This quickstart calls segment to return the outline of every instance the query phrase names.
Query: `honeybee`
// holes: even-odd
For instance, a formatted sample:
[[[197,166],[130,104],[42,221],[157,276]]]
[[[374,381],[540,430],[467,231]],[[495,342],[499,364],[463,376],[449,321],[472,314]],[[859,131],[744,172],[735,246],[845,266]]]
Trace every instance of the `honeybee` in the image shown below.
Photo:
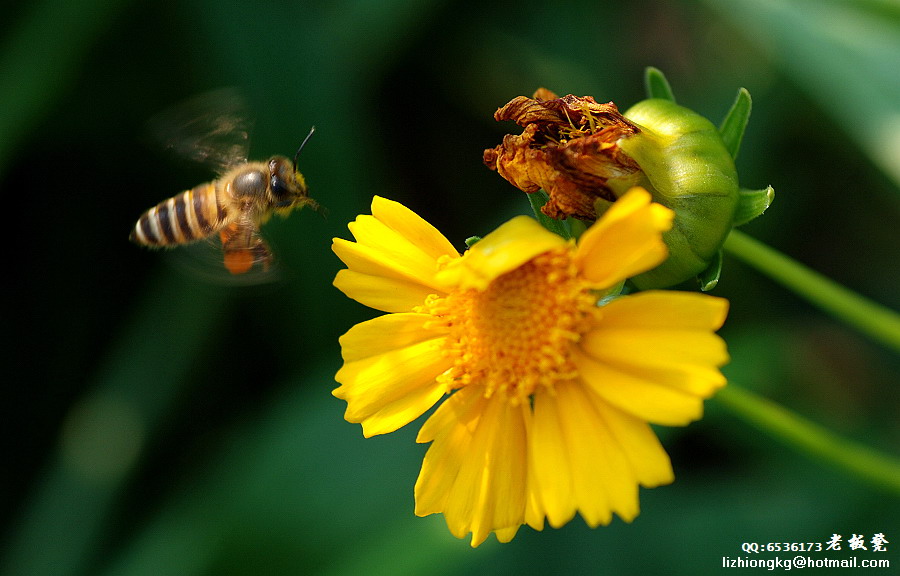
[[[169,247],[187,244],[206,239],[219,240],[224,258],[224,267],[233,275],[245,274],[253,269],[267,271],[273,262],[271,250],[260,234],[259,227],[275,213],[285,216],[293,210],[307,206],[322,212],[322,207],[310,197],[304,177],[297,169],[297,158],[314,131],[312,127],[292,159],[277,155],[260,162],[247,162],[249,134],[242,103],[235,92],[219,92],[201,97],[177,109],[162,121],[178,134],[169,144],[187,156],[213,165],[218,168],[220,178],[201,184],[161,202],[143,213],[137,221],[129,239],[138,244],[151,247]]]

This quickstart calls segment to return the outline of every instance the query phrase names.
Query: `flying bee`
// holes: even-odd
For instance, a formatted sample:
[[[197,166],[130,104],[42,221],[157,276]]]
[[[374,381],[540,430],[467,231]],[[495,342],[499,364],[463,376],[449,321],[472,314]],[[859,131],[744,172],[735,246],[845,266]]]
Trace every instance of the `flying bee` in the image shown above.
[[[248,133],[237,96],[230,92],[220,92],[202,97],[176,110],[175,115],[178,140],[170,144],[185,155],[218,166],[221,176],[217,179],[197,186],[161,202],[143,213],[129,236],[136,244],[152,247],[169,247],[188,244],[205,239],[219,240],[224,257],[224,266],[233,275],[244,274],[255,268],[267,271],[274,260],[270,248],[259,232],[260,226],[276,213],[285,216],[293,210],[308,206],[319,212],[323,208],[309,196],[304,176],[297,170],[297,157],[315,130],[310,130],[292,160],[282,156],[274,156],[263,162],[247,162]],[[171,112],[163,122],[170,125],[173,121]]]

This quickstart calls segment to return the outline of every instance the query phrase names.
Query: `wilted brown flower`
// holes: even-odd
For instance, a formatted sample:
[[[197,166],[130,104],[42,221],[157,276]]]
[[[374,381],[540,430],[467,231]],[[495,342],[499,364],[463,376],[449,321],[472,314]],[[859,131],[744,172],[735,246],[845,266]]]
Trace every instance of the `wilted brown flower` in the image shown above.
[[[543,188],[551,197],[542,210],[549,217],[559,219],[570,217],[588,220],[597,219],[594,203],[599,197],[613,202],[616,197],[607,184],[608,179],[622,177],[640,170],[639,166],[619,149],[617,142],[622,138],[639,133],[641,129],[620,114],[614,103],[597,103],[591,96],[579,97],[568,95],[561,98],[547,89],[539,88],[532,98],[518,96],[496,111],[494,117],[497,121],[512,120],[525,129],[520,135],[506,135],[501,145],[484,151],[484,163],[521,190],[531,194]]]

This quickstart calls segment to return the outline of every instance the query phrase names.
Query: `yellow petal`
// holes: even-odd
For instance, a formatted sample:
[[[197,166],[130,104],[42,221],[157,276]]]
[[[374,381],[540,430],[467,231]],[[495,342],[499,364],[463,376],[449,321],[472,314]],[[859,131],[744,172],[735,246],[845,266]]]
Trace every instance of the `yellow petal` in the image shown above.
[[[709,397],[718,389],[725,385],[725,379],[718,368],[728,360],[724,341],[713,333],[700,333],[695,331],[623,329],[619,330],[598,330],[585,335],[579,345],[593,360],[617,370],[645,380],[654,382],[658,385],[675,387],[685,392],[705,398]]]
[[[426,324],[433,320],[432,315],[413,313],[395,313],[381,316],[355,325],[338,339],[342,349],[342,358],[347,362],[378,356],[441,337],[444,331],[426,328]]]
[[[438,402],[445,392],[444,387],[431,385],[433,386],[413,388],[393,401],[385,404],[375,413],[361,420],[364,437],[368,438],[374,436],[393,432],[411,422],[423,414]],[[344,416],[347,420],[352,422],[351,418]]]
[[[534,477],[534,487],[542,510],[546,515],[551,526],[560,527],[573,518],[576,512],[576,506],[570,458],[556,397],[548,394],[537,394],[534,401],[533,427],[529,436],[530,462],[530,470]]]
[[[594,283],[597,288],[605,288],[650,269],[663,262],[669,253],[662,239],[662,233],[672,227],[674,213],[661,205],[652,203],[650,194],[642,188],[633,188],[617,200],[607,212],[580,237],[576,254],[576,260],[585,278]]]
[[[587,396],[597,412],[603,415],[603,419],[616,442],[627,459],[635,477],[641,485],[649,488],[671,483],[675,479],[669,458],[651,427],[644,421],[619,410],[603,401],[598,395],[588,392]]]
[[[643,327],[650,328],[675,328],[714,331],[721,327],[726,317],[728,309],[728,301],[722,298],[690,292],[664,291],[648,291],[617,299],[603,308],[603,325],[614,325],[631,328]]]
[[[521,414],[521,406],[514,406],[499,398],[486,401],[485,412],[474,432],[470,452],[463,461],[444,513],[451,530],[463,528],[472,533],[471,545],[475,547],[485,540],[490,533],[498,529],[505,530],[521,525],[524,521],[526,474],[527,470],[525,430]]]
[[[630,522],[639,513],[637,480],[621,447],[605,423],[605,415],[595,409],[583,384],[570,383],[557,388],[560,408],[567,417],[566,422],[567,434],[573,455],[576,502],[579,512],[590,527],[610,523],[610,512],[616,513],[624,520]]]
[[[529,458],[529,473],[526,498],[525,522],[533,529],[539,531],[543,531],[546,514],[546,511],[540,497],[540,490],[537,484],[533,468],[534,464],[534,458]]]
[[[354,222],[349,223],[348,227],[359,245],[370,247],[379,251],[384,258],[392,261],[403,262],[409,267],[415,269],[432,270],[437,259],[429,254],[411,240],[373,216],[359,215]]]
[[[525,216],[520,216],[512,219],[484,237],[465,253],[462,258],[450,262],[437,276],[437,281],[443,285],[463,289],[472,289],[485,290],[492,280],[503,274],[515,269],[535,257],[550,250],[566,245],[566,241],[545,229],[532,218]]]
[[[456,429],[459,424],[471,434],[477,426],[483,410],[482,400],[484,400],[482,391],[475,387],[465,387],[453,392],[451,396],[444,401],[426,421],[420,430],[416,439],[416,443],[428,443]]]
[[[463,461],[469,453],[474,431],[477,425],[485,400],[483,396],[472,388],[464,388],[456,392],[443,402],[428,419],[417,437],[417,442],[424,443],[439,439],[430,446],[425,456],[421,470],[415,486],[415,514],[421,516],[443,512]],[[463,530],[457,537],[463,538],[467,532]]]
[[[729,360],[724,341],[713,332],[724,321],[728,301],[700,294],[650,291],[617,299],[602,308],[602,317],[594,330],[585,334],[579,344],[582,350],[595,361],[630,376],[705,398],[725,384],[725,379],[718,368]]]
[[[436,290],[440,290],[440,286],[434,283],[434,275],[437,270],[437,263],[397,234],[369,216],[361,216],[350,226],[354,231],[366,230],[364,236],[370,242],[353,242],[337,238],[333,239],[332,250],[351,270],[364,274],[402,280],[429,286]],[[365,225],[361,227],[355,226],[361,221]]]
[[[523,407],[513,405],[498,398],[486,399],[474,388],[459,390],[453,397],[464,395],[458,402],[458,406],[468,408],[462,413],[463,421],[449,422],[451,428],[438,434],[428,452],[417,485],[417,515],[442,511],[452,534],[460,538],[471,531],[473,548],[484,541],[491,532],[498,531],[503,538],[511,537],[515,530],[524,520],[526,481],[526,449]],[[439,491],[446,492],[446,497],[436,496]]]
[[[435,378],[453,364],[442,352],[446,345],[444,338],[436,338],[379,354],[371,355],[359,360],[346,362],[334,378],[343,385],[333,391],[334,396],[347,401],[346,420],[361,423],[365,437],[391,432],[410,422],[432,407],[445,394],[445,387],[436,383]],[[350,351],[351,358],[358,353]]]
[[[537,486],[550,524],[556,528],[567,522],[577,509],[590,526],[609,523],[613,511],[629,522],[638,514],[637,480],[620,446],[581,384],[568,382],[556,386],[555,394],[541,393],[535,396],[534,430],[530,440],[540,443],[532,453],[536,459],[531,468],[537,475]],[[549,430],[549,440],[541,440]]]
[[[433,226],[410,209],[397,202],[389,200],[379,196],[374,196],[371,207],[373,216],[418,248],[433,260],[437,260],[444,255],[455,257],[459,256],[458,252],[445,236]]]
[[[339,274],[334,284],[351,298],[380,310],[389,311],[408,311],[414,306],[423,304],[424,296],[434,293],[442,294],[443,290],[434,280],[439,260],[459,258],[459,254],[445,237],[432,226],[409,209],[398,203],[376,196],[372,203],[373,215],[360,215],[348,226],[356,241],[334,238],[332,248],[336,255],[348,266],[349,274]]]
[[[650,381],[630,373],[603,364],[592,359],[577,347],[573,347],[572,358],[582,378],[589,388],[608,402],[626,412],[646,421],[671,426],[684,425],[702,416],[702,399],[696,395]]]
[[[659,368],[689,366],[714,368],[725,364],[729,359],[724,341],[713,332],[703,332],[698,330],[658,329],[641,328],[629,329],[608,328],[604,326],[596,330],[585,334],[582,340],[582,347],[590,352],[593,357],[604,362],[628,364],[635,363],[646,366]]]
[[[495,534],[499,542],[503,543],[507,543],[511,541],[515,536],[519,529],[521,525],[518,525],[513,527],[499,530],[495,530]]]
[[[437,293],[435,289],[414,281],[364,274],[348,269],[344,269],[337,272],[333,285],[352,299],[368,307],[385,312],[411,312],[416,306],[421,306],[429,295]]]

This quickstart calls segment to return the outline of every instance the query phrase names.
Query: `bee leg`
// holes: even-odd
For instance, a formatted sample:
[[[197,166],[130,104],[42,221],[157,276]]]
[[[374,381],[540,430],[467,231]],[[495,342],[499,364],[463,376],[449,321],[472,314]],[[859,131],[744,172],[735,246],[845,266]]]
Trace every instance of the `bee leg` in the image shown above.
[[[243,274],[247,272],[257,264],[261,264],[267,271],[272,261],[272,255],[266,243],[251,226],[242,226],[237,223],[231,223],[220,231],[220,238],[223,249],[225,266],[231,274]]]

